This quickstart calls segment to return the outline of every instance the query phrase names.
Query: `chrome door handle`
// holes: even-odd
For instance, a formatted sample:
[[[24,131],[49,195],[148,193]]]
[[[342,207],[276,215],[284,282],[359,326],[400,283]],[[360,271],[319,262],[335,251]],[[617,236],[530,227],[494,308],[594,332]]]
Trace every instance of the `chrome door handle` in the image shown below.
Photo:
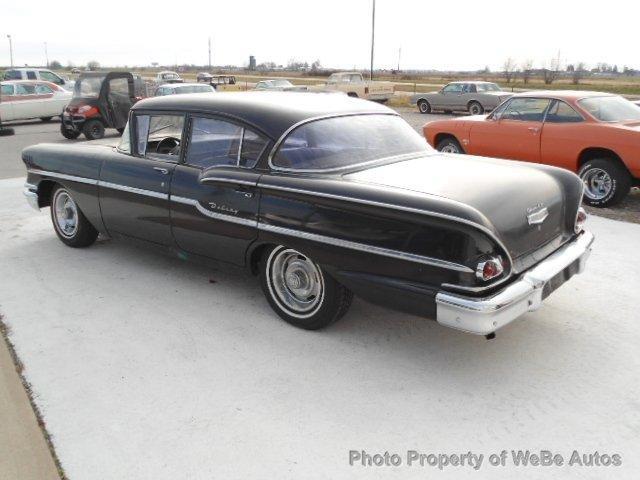
[[[157,167],[153,167],[154,170],[164,175],[168,175],[169,174],[169,170],[167,168]]]

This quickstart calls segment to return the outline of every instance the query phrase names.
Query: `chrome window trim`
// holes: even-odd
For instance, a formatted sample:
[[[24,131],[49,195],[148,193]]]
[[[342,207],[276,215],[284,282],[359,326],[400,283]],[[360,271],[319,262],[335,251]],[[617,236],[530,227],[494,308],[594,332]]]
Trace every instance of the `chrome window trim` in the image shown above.
[[[365,115],[386,115],[399,117],[399,114],[395,112],[383,112],[366,111],[362,112],[348,112],[333,114],[327,114],[305,119],[294,124],[287,129],[277,140],[271,150],[268,156],[268,164],[271,169],[275,171],[305,173],[338,171],[357,167],[362,164],[355,164],[343,167],[338,167],[330,169],[296,169],[277,166],[273,164],[273,159],[281,145],[294,130],[306,124],[321,120],[336,118]],[[374,161],[379,161],[383,159],[378,159]],[[369,161],[365,163],[370,163],[373,161]]]
[[[318,242],[368,253],[372,253],[393,258],[454,270],[467,273],[473,273],[472,269],[463,265],[434,258],[379,247],[317,234],[268,224],[262,222],[258,222],[258,228],[261,230],[279,234]]]

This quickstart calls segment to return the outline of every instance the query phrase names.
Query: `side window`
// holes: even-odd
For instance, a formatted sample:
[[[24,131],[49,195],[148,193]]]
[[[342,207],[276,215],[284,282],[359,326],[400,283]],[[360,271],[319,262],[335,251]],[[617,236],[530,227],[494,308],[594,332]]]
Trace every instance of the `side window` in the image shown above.
[[[35,80],[37,79],[35,71],[27,71],[27,79],[31,80]]]
[[[463,84],[449,84],[443,88],[443,92],[446,93],[461,93],[463,88]]]
[[[360,83],[362,82],[362,78],[361,75],[357,74],[353,74],[351,75],[350,76],[350,81],[353,83]]]
[[[4,79],[7,80],[18,80],[22,79],[22,76],[20,71],[16,70],[7,70],[4,74]]]
[[[530,98],[515,98],[508,104],[500,118],[504,120],[505,119],[523,121],[542,122],[545,111],[550,103],[550,99]]]
[[[576,112],[573,108],[564,102],[555,99],[554,103],[549,110],[545,119],[545,122],[556,123],[573,123],[582,122],[583,120],[582,116]]]
[[[109,94],[110,98],[118,97],[127,98],[129,97],[129,91],[128,80],[125,78],[114,78],[109,81]]]
[[[17,84],[16,87],[16,94],[19,95],[31,95],[35,94],[35,85],[27,84]]]
[[[131,154],[130,131],[130,122],[127,123],[123,132],[119,143],[117,147],[118,150],[123,153]]]
[[[47,94],[52,94],[53,90],[48,86],[44,84],[38,84],[35,88],[35,92],[40,95]]]
[[[1,88],[1,94],[4,96],[10,96],[14,94],[14,86],[9,84],[5,85],[2,85]]]
[[[186,157],[186,163],[195,166],[206,168],[216,166],[236,166],[251,168],[255,165],[267,142],[264,138],[252,131],[235,124],[223,120],[200,117],[194,117],[192,121],[191,136],[189,147]]]
[[[164,160],[177,162],[180,152],[184,122],[184,115],[136,115],[137,145],[137,153],[142,156]]]
[[[60,85],[64,83],[62,79],[53,73],[48,71],[41,71],[40,74],[41,79],[47,81]]]

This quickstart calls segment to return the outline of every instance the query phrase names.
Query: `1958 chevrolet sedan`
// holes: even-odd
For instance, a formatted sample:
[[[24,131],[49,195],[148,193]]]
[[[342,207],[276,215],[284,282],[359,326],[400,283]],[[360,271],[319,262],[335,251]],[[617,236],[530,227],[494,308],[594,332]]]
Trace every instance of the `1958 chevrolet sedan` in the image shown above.
[[[583,185],[577,175],[562,169],[435,152],[395,111],[368,101],[327,94],[272,92],[197,94],[152,98],[133,106],[127,128],[118,147],[46,144],[26,148],[22,155],[28,171],[25,194],[35,208],[50,206],[55,233],[69,247],[87,247],[100,235],[138,239],[168,248],[185,257],[218,259],[246,267],[259,276],[269,304],[285,320],[301,328],[320,329],[341,317],[347,311],[354,293],[376,303],[436,319],[441,324],[472,333],[489,335],[526,312],[537,309],[548,294],[584,267],[594,237],[582,228],[586,216],[580,206]]]

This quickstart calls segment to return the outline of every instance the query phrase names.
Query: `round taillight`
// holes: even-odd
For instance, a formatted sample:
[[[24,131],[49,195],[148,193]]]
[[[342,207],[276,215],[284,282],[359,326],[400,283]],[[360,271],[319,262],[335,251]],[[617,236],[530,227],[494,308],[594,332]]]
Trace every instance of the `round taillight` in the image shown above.
[[[504,267],[502,259],[499,257],[490,257],[482,260],[478,263],[476,271],[476,277],[483,281],[488,281],[497,277],[501,275],[504,271]]]
[[[579,208],[576,217],[576,219],[574,229],[576,234],[577,234],[581,233],[584,229],[584,225],[586,221],[588,216],[584,208],[580,207]]]

